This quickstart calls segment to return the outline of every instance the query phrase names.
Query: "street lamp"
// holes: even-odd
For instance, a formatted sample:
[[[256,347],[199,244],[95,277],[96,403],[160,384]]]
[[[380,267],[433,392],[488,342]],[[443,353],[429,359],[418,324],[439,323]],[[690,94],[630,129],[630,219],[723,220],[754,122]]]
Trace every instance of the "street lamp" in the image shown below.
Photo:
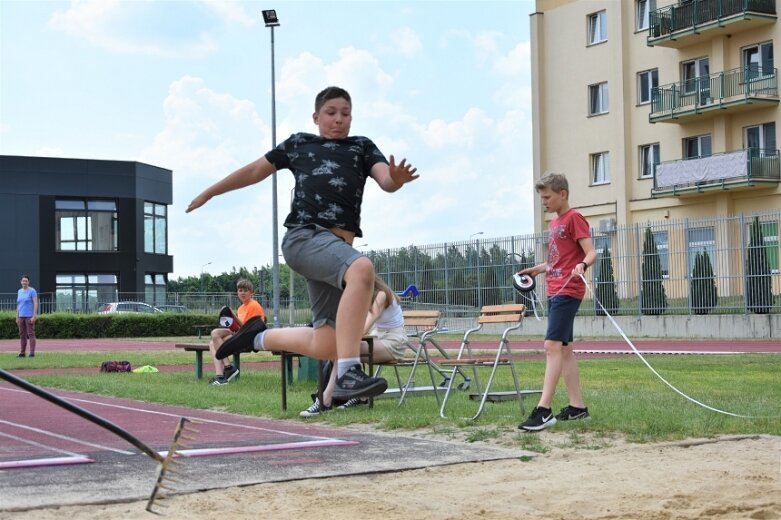
[[[205,267],[212,264],[211,260],[205,264],[202,265],[200,277],[200,294],[201,292],[203,298],[204,286],[204,278],[203,276]],[[206,305],[205,298],[204,299],[204,310],[206,309]]]
[[[480,270],[480,262],[479,241],[475,240],[476,247],[477,263],[477,305],[478,309],[482,309],[481,283]],[[470,235],[470,242],[473,237],[485,234],[481,231]]]
[[[273,318],[275,328],[280,326],[279,312],[280,302],[280,280],[278,234],[278,213],[277,190],[277,174],[275,170],[272,176],[272,237],[273,259],[272,279],[273,287]],[[275,10],[263,10],[262,14],[265,26],[270,28],[271,42],[271,118],[272,148],[276,148],[276,121],[275,98],[275,61],[274,38],[274,28],[280,25]]]

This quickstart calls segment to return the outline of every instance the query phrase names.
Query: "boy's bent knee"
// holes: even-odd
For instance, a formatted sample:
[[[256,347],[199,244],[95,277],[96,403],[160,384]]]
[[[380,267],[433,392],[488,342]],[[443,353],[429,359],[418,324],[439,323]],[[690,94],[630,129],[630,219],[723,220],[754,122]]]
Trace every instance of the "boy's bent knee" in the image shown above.
[[[369,286],[371,286],[374,282],[375,273],[373,264],[369,258],[363,256],[356,259],[347,269],[344,276],[344,281],[345,285],[349,283],[357,283]]]

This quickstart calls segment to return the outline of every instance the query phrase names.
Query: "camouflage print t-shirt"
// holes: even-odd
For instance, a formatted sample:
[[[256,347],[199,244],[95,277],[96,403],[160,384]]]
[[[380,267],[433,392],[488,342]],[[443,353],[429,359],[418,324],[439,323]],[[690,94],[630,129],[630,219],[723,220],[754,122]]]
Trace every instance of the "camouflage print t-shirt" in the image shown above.
[[[361,237],[360,220],[361,205],[365,183],[373,166],[378,163],[387,163],[387,159],[369,138],[353,136],[340,140],[327,139],[310,133],[295,133],[264,156],[278,169],[290,169],[296,178],[291,211],[284,223],[287,228],[314,223],[327,228],[339,228],[354,232],[356,236]]]

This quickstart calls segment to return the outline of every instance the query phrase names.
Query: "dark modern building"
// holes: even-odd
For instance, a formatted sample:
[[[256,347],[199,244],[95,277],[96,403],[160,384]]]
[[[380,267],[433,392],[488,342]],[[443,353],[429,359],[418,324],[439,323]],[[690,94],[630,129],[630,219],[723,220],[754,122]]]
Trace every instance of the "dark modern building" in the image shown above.
[[[26,273],[39,294],[43,311],[54,310],[91,311],[103,303],[127,299],[137,299],[151,303],[164,303],[167,277],[173,270],[173,257],[168,254],[168,207],[172,202],[172,171],[138,162],[13,156],[0,156],[0,221],[4,223],[0,230],[0,292],[5,300],[12,295],[14,300],[21,276]]]

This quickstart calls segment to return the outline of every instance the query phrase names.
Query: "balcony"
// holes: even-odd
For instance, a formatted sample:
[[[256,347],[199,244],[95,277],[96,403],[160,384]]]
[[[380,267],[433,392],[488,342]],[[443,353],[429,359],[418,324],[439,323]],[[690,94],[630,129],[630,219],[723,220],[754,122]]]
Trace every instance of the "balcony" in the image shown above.
[[[683,123],[719,115],[725,110],[734,113],[770,106],[777,106],[779,102],[777,69],[752,66],[712,74],[706,77],[701,77],[652,88],[651,94],[651,112],[649,116],[649,123],[672,122]]]
[[[775,0],[690,0],[661,8],[649,13],[649,34],[647,38],[647,45],[680,48],[696,44],[719,35],[752,30],[759,26],[776,22],[776,11]]]
[[[763,187],[776,186],[781,182],[781,163],[778,150],[754,148],[748,148],[742,150],[683,160],[666,161],[656,165],[654,173],[654,186],[651,193],[653,198],[702,193],[706,191],[735,189],[739,188],[746,189],[757,186]]]

